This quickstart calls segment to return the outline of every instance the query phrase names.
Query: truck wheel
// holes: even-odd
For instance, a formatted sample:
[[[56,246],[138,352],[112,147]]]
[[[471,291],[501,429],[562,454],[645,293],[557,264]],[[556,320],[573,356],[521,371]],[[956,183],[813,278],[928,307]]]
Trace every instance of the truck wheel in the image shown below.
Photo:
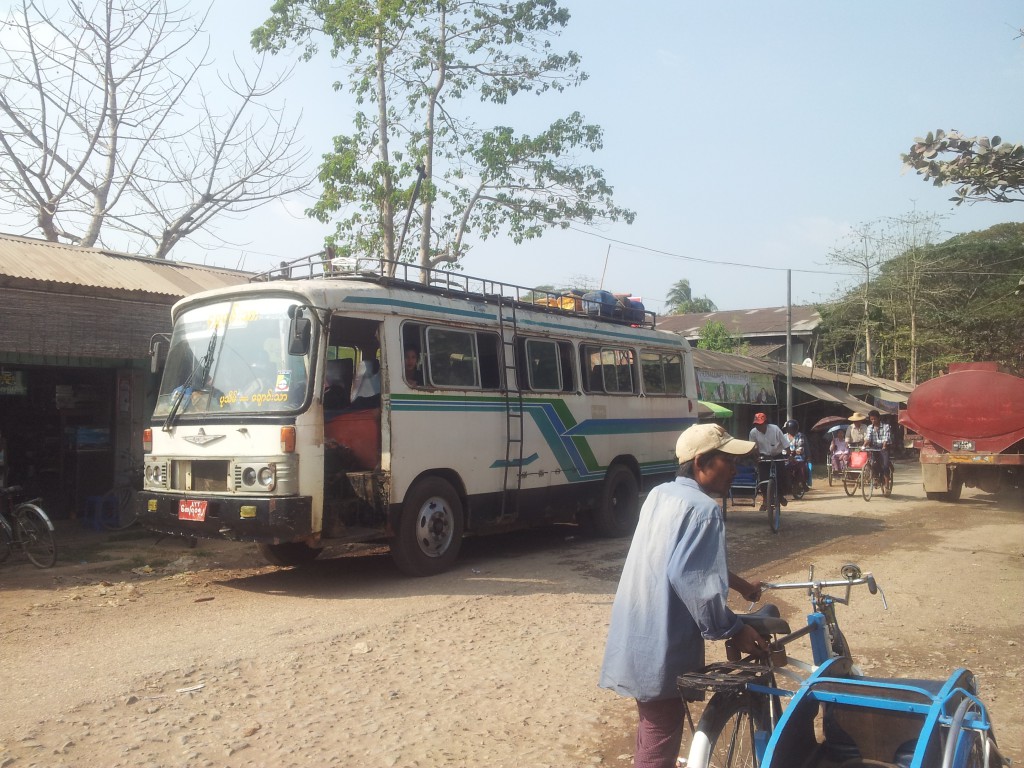
[[[639,517],[639,489],[637,481],[632,471],[622,464],[616,464],[609,471],[604,481],[598,508],[594,510],[593,517],[594,528],[600,536],[610,538],[630,535],[635,528]]]
[[[439,477],[427,477],[414,484],[407,494],[403,506],[397,532],[390,542],[390,550],[392,558],[399,569],[408,576],[423,576],[436,575],[450,568],[456,559],[461,546],[464,528],[463,509],[460,497],[450,483]]]
[[[949,489],[946,495],[949,502],[956,502],[960,499],[963,485],[962,480],[957,480],[955,479],[950,481]]]
[[[316,559],[323,550],[319,548],[314,548],[303,542],[290,542],[281,544],[259,544],[258,548],[263,557],[271,564],[285,567],[307,565]]]

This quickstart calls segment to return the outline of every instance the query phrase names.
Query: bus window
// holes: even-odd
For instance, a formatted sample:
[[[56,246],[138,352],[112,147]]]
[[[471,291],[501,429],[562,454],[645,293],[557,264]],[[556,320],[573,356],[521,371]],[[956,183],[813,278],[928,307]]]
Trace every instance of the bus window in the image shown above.
[[[559,362],[559,351],[556,343],[544,340],[529,339],[526,343],[528,374],[528,383],[531,390],[542,391],[561,391],[561,370]]]
[[[581,345],[581,366],[584,371],[590,371],[585,388],[587,392],[603,392],[619,394],[631,394],[635,392],[634,361],[633,349],[601,347],[590,345]]]
[[[445,328],[429,327],[427,331],[427,364],[430,382],[434,385],[443,387],[474,388],[480,387],[477,364],[476,333]]]
[[[658,352],[649,350],[641,351],[641,368],[644,391],[648,394],[682,394],[683,388],[682,355],[678,353]]]
[[[500,360],[500,341],[497,334],[486,332],[477,332],[477,342],[480,385],[484,389],[500,389],[501,385]]]
[[[569,392],[574,392],[576,388],[572,361],[574,356],[573,346],[570,342],[558,341],[560,364],[562,375],[562,391]]]

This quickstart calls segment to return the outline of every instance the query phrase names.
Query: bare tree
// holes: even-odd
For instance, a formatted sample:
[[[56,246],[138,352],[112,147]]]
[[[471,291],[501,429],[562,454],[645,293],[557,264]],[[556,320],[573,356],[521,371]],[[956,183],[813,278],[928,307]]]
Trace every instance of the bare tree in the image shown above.
[[[0,181],[0,213],[39,231],[46,240],[139,250],[164,259],[178,242],[209,226],[218,215],[244,212],[307,187],[311,180],[301,172],[309,154],[297,140],[297,122],[287,122],[282,110],[266,103],[289,74],[267,79],[261,60],[250,75],[235,61],[237,75],[213,79],[208,47],[202,47],[202,18],[191,16],[161,0],[99,0],[91,5],[75,0],[55,11],[47,8],[44,0],[25,0],[0,23]]]
[[[835,249],[828,254],[827,259],[830,263],[854,268],[864,273],[864,278],[857,292],[857,299],[862,308],[863,334],[865,349],[865,371],[870,377],[873,373],[872,330],[871,308],[872,304],[871,288],[872,274],[889,256],[886,242],[875,230],[875,225],[869,224],[852,230],[848,238],[848,243],[845,247]]]

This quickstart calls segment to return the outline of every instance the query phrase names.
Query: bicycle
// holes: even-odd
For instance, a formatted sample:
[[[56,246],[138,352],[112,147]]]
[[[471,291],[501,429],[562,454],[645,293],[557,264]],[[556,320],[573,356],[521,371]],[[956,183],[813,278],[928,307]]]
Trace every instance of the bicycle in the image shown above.
[[[803,498],[810,488],[808,481],[809,466],[802,456],[795,456],[788,462],[785,470],[788,474],[791,492],[793,498],[798,500]]]
[[[758,481],[757,487],[762,496],[767,514],[770,528],[773,533],[778,533],[781,523],[781,504],[777,469],[776,465],[788,460],[784,458],[777,458],[761,455],[760,463],[770,465],[767,479]]]
[[[885,497],[891,496],[894,476],[891,461],[884,472],[879,466],[881,459],[881,449],[873,448],[862,448],[851,454],[848,468],[843,477],[844,489],[848,496],[854,495],[859,487],[865,501],[870,501],[875,488],[879,488]]]
[[[142,463],[137,463],[130,454],[126,454],[127,468],[120,475],[113,488],[102,497],[99,507],[100,523],[108,530],[114,531],[126,529],[138,523],[138,510],[136,502],[136,493],[144,488],[144,467]]]
[[[1006,764],[997,748],[987,709],[977,696],[977,684],[969,670],[957,669],[945,681],[865,677],[853,664],[850,649],[835,614],[835,604],[848,604],[853,586],[864,585],[885,599],[871,574],[863,574],[858,566],[849,564],[842,567],[843,580],[815,581],[812,568],[807,582],[764,584],[763,589],[807,589],[814,609],[805,626],[792,632],[775,605],[767,604],[755,613],[739,616],[769,641],[769,655],[764,663],[743,658],[727,645],[728,662],[709,665],[700,671],[679,676],[678,683],[684,698],[692,698],[694,692],[714,691],[696,728],[686,764],[688,768],[760,767],[847,768],[922,768],[941,765],[945,768],[997,768]],[[813,664],[788,657],[784,646],[805,635],[809,638]],[[796,691],[778,687],[776,675],[798,682]],[[826,593],[833,588],[845,588],[844,598]]]
[[[53,524],[38,504],[42,499],[36,498],[15,504],[13,497],[22,491],[20,485],[0,488],[2,499],[0,506],[0,562],[5,561],[15,549],[25,553],[31,562],[40,568],[51,568],[56,563],[56,547]]]

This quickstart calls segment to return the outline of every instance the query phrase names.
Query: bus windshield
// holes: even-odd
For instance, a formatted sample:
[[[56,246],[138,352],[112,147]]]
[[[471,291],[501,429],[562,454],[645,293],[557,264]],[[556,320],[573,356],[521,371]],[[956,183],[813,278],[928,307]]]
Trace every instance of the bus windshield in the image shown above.
[[[289,307],[298,303],[292,299],[272,297],[233,300],[204,305],[182,312],[175,324],[154,415],[170,422],[179,417],[215,415],[228,412],[275,413],[295,411],[304,404],[309,380],[309,357],[288,355]]]

